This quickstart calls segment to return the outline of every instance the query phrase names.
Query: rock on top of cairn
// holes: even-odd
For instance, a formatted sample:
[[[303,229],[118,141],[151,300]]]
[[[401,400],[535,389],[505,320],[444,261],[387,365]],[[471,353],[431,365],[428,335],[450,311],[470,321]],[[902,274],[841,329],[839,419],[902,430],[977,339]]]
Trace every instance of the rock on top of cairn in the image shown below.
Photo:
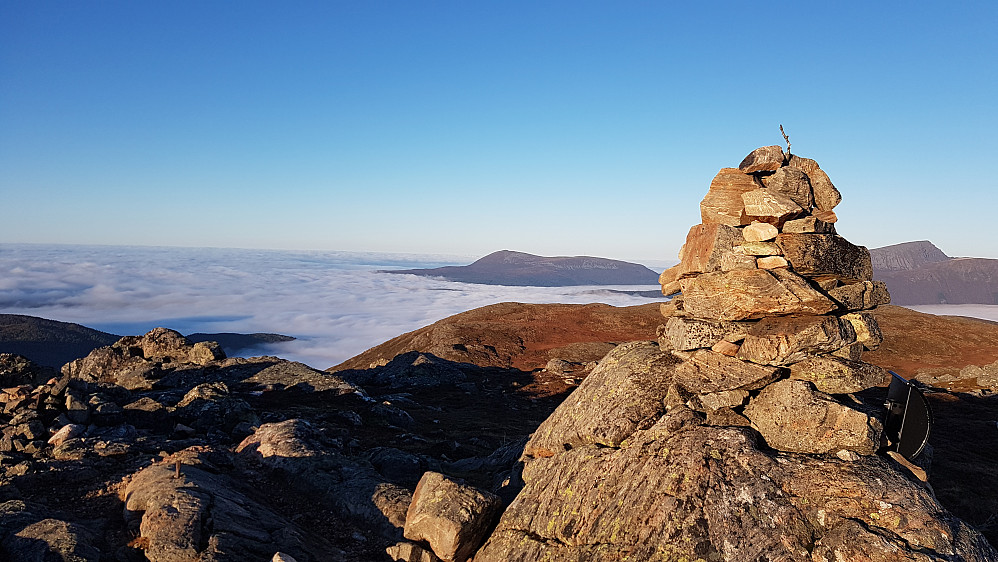
[[[779,169],[785,163],[785,156],[781,147],[777,145],[756,148],[747,156],[743,160],[739,165],[739,169],[744,173],[748,173],[764,171],[774,171]]]

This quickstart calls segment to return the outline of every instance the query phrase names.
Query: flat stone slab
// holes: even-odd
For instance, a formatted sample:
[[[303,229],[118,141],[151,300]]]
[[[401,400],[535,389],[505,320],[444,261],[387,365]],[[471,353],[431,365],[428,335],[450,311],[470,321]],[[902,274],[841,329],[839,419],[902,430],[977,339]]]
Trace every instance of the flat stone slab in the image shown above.
[[[760,364],[779,366],[788,365],[804,359],[809,355],[828,353],[838,350],[856,341],[856,335],[850,322],[834,316],[791,316],[787,317],[770,317],[760,320],[749,332],[742,344],[737,355],[739,359]]]
[[[781,375],[778,368],[750,363],[709,350],[698,350],[686,356],[686,361],[676,369],[674,382],[694,394],[708,394],[734,390],[756,390],[776,380]]]
[[[696,277],[681,280],[685,311],[688,315],[716,320],[737,320],[756,319],[774,315],[807,314],[824,314],[838,308],[832,301],[809,285],[806,280],[785,269],[766,270],[754,269],[704,274]]]
[[[837,357],[822,356],[811,357],[790,366],[791,379],[811,382],[817,390],[831,394],[846,394],[858,392],[884,384],[890,377],[889,373],[881,367],[860,361],[853,361]]]

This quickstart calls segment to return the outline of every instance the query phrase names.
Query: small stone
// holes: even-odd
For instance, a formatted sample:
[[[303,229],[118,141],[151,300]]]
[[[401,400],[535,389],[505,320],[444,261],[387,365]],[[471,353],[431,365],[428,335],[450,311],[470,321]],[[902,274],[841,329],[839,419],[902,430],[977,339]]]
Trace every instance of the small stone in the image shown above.
[[[785,156],[780,145],[776,145],[757,148],[745,157],[739,165],[739,170],[746,173],[777,170],[784,164]]]
[[[746,215],[756,220],[773,224],[779,228],[788,220],[797,217],[805,211],[798,204],[788,197],[778,192],[772,192],[765,189],[757,189],[741,194]]]
[[[815,210],[812,214],[816,220],[816,221],[831,225],[837,222],[837,216],[835,212],[831,210]]]
[[[779,234],[779,230],[771,224],[763,222],[754,222],[742,229],[742,236],[746,242],[760,242],[772,240]]]
[[[744,203],[741,197],[742,193],[757,189],[763,185],[752,176],[742,172],[736,168],[722,168],[711,182],[708,192],[700,204],[702,222],[707,225],[716,223],[734,226],[746,225],[751,223],[745,212]]]
[[[80,437],[86,432],[86,427],[78,424],[70,424],[63,427],[48,439],[48,444],[57,447],[69,439]]]
[[[876,319],[871,313],[865,312],[843,314],[842,319],[850,322],[856,334],[856,341],[861,344],[866,350],[873,351],[878,349],[883,340],[883,334]]]
[[[708,412],[717,410],[727,407],[736,407],[742,405],[749,398],[749,392],[744,390],[731,390],[697,396],[704,412]]]
[[[805,210],[810,210],[814,203],[811,184],[807,174],[801,170],[790,166],[785,166],[778,169],[774,174],[761,179],[768,190],[781,193],[792,200]]]
[[[722,272],[726,272],[736,270],[744,270],[757,269],[757,262],[754,256],[738,254],[732,251],[724,254],[721,259],[720,263]]]
[[[390,559],[397,562],[439,562],[440,560],[433,552],[415,543],[403,541],[386,548],[386,551]]]
[[[766,256],[757,258],[757,268],[771,270],[769,269],[787,268],[789,265],[786,259],[781,256]]]
[[[712,346],[711,350],[726,356],[733,357],[737,355],[740,345],[726,340],[721,340]]]
[[[823,222],[812,215],[793,220],[789,220],[785,222],[782,228],[782,232],[791,233],[815,233],[834,234],[835,230],[834,225],[829,223]]]
[[[733,252],[740,255],[759,256],[767,256],[782,255],[782,250],[778,245],[772,242],[747,242],[734,247]]]
[[[853,451],[846,449],[842,449],[837,452],[836,456],[842,460],[852,462],[859,460],[862,457]]]

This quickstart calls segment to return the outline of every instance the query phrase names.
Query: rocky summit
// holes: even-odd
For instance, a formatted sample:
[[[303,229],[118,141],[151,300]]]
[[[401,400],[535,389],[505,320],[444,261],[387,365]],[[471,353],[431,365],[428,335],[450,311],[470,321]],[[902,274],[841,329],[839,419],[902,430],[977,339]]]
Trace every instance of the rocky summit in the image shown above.
[[[883,337],[872,310],[890,301],[884,284],[872,281],[871,253],[836,234],[834,208],[842,198],[816,161],[786,154],[777,145],[753,150],[737,168],[722,168],[701,203],[702,223],[691,228],[676,266],[660,275],[664,295],[676,295],[661,309],[667,320],[658,330],[658,342],[636,342],[616,347],[538,429],[524,447],[521,490],[475,558],[479,561],[604,560],[767,561],[861,561],[997,560],[998,554],[979,533],[946,511],[936,499],[922,469],[897,456],[882,454],[887,443],[878,408],[856,394],[889,382],[889,373],[862,360],[862,352],[879,348]]]

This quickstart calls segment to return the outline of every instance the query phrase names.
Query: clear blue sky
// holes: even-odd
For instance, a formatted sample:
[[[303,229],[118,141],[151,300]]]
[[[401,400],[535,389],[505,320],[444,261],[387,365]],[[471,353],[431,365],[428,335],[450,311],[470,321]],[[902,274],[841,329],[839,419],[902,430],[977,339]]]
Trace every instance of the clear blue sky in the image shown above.
[[[718,168],[735,165],[754,147],[782,142],[777,125],[787,127],[795,153],[817,159],[843,193],[838,231],[855,243],[872,247],[929,238],[949,254],[998,258],[998,237],[994,230],[998,117],[998,2],[521,2],[517,1],[195,2],[36,2],[0,0],[0,241],[356,250],[478,255],[504,248],[549,255],[587,254],[630,259],[674,259],[689,227],[699,221],[698,204]]]

